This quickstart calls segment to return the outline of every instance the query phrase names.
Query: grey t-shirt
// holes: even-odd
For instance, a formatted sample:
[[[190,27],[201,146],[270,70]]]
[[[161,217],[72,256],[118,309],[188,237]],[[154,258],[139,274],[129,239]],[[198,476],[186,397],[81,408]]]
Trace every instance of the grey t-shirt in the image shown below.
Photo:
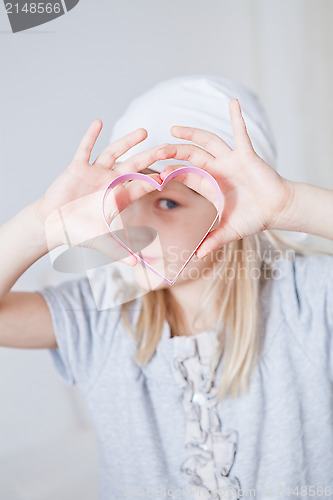
[[[88,278],[83,278],[40,290],[51,312],[58,348],[49,351],[60,376],[66,384],[77,384],[88,405],[98,441],[99,461],[100,500],[112,500],[126,498],[241,498],[245,496],[272,499],[333,497],[333,256],[318,255],[308,256],[297,255],[292,261],[282,259],[276,263],[276,278],[264,281],[260,298],[260,330],[263,340],[262,352],[252,377],[249,393],[234,400],[229,398],[214,406],[212,398],[200,395],[205,382],[207,362],[214,346],[215,334],[212,329],[190,337],[170,337],[170,326],[165,322],[162,336],[155,354],[147,366],[139,368],[131,357],[137,348],[120,321],[120,306],[98,311]],[[132,321],[136,321],[142,299],[137,297],[132,306]],[[101,271],[98,283],[101,293],[111,293]]]

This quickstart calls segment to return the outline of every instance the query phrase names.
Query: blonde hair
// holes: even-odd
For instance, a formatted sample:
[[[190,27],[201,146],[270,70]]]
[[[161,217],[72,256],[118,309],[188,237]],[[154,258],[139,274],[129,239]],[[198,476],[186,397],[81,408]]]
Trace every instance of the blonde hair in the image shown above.
[[[228,279],[218,279],[208,280],[208,284],[203,293],[200,309],[195,318],[199,318],[202,312],[209,312],[209,308],[218,308],[218,319],[216,325],[216,332],[218,336],[218,348],[211,361],[211,378],[214,378],[219,363],[223,358],[223,365],[217,387],[217,399],[220,403],[225,396],[235,398],[248,390],[251,376],[260,354],[260,344],[258,328],[259,320],[260,287],[266,279],[274,279],[274,262],[282,258],[290,259],[290,253],[309,254],[324,254],[328,253],[291,242],[270,230],[266,230],[261,233],[232,242],[220,249],[224,253],[222,262],[217,260],[218,252],[214,252],[213,271],[219,271],[217,275]],[[173,332],[183,332],[185,328],[181,307],[167,288],[149,291],[144,295],[141,309],[134,330],[129,319],[129,308],[132,300],[121,305],[122,322],[130,335],[137,341],[138,347],[133,359],[141,366],[146,365],[152,357],[161,338],[164,322],[167,320]],[[253,255],[252,259],[243,259],[244,255]],[[227,278],[231,271],[233,278]],[[267,258],[268,247],[271,255]]]

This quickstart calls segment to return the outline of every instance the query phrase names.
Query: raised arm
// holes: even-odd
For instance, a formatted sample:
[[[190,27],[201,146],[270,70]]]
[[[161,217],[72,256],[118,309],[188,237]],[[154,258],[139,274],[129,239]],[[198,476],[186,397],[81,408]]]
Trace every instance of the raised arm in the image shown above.
[[[171,127],[171,134],[180,139],[191,141],[196,144],[167,144],[156,153],[161,160],[173,159],[189,161],[194,165],[205,170],[213,176],[220,186],[224,201],[222,217],[217,227],[212,230],[199,247],[196,253],[197,257],[201,258],[229,243],[266,230],[280,230],[304,232],[333,240],[333,191],[309,184],[292,181],[283,177],[256,154],[249,137],[238,100],[233,98],[230,102],[230,114],[235,146],[233,150],[223,139],[208,131],[191,127],[175,126]],[[204,183],[199,184],[194,175],[188,174],[184,182],[205,196]],[[171,166],[166,167],[159,175],[162,180],[177,167]]]
[[[32,292],[10,292],[12,287],[18,279],[31,265],[48,252],[45,236],[45,229],[37,214],[39,202],[35,202],[22,210],[13,218],[0,228],[0,346],[24,348],[31,348],[46,347],[53,348],[57,347],[53,330],[52,323],[48,308],[40,294]]]
[[[318,186],[300,182],[288,181],[290,186],[291,198],[291,202],[287,211],[278,215],[271,229],[277,229],[303,232],[333,240],[333,190],[329,190]]]
[[[56,348],[57,346],[49,310],[41,294],[34,292],[14,292],[10,290],[21,275],[37,260],[53,249],[62,244],[79,245],[88,241],[92,242],[90,248],[102,249],[93,245],[95,241],[100,241],[99,236],[108,236],[107,243],[103,243],[102,251],[113,258],[118,250],[124,252],[117,255],[117,259],[129,265],[136,265],[136,259],[122,248],[108,233],[101,212],[101,200],[105,189],[110,182],[123,173],[137,172],[154,163],[156,147],[138,154],[121,163],[115,163],[117,158],[148,136],[144,129],[138,129],[115,142],[102,151],[93,164],[89,163],[92,150],[102,127],[101,120],[94,120],[82,140],[72,162],[53,183],[42,197],[22,210],[0,228],[0,346],[24,348]],[[117,201],[124,205],[145,194],[132,190],[130,185],[121,187]],[[150,174],[154,179],[159,174]]]

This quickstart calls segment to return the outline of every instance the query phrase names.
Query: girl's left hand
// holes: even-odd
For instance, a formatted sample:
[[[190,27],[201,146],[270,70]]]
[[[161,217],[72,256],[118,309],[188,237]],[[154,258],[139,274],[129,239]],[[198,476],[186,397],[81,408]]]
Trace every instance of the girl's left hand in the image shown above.
[[[171,134],[175,137],[196,142],[208,151],[191,144],[169,144],[164,146],[155,153],[156,159],[166,159],[171,158],[188,161],[195,166],[204,169],[213,176],[218,183],[224,197],[224,206],[221,219],[218,226],[209,233],[196,252],[197,257],[203,258],[210,252],[216,250],[229,243],[268,229],[283,229],[284,221],[287,212],[293,201],[294,193],[294,183],[284,178],[256,154],[248,135],[238,100],[233,98],[229,104],[229,109],[235,145],[234,151],[219,137],[211,132],[191,127],[175,126],[171,127]],[[208,193],[205,193],[205,183],[194,181],[199,177],[190,173],[176,178],[186,184],[191,175],[190,186],[209,199]],[[171,172],[182,165],[166,167],[159,177],[163,179]]]

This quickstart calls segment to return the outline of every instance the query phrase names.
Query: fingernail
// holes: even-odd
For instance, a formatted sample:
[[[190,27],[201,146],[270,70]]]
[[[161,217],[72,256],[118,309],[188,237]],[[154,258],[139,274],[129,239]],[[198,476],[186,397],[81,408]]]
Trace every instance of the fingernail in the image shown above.
[[[166,143],[157,148],[157,151],[164,148],[164,147],[168,146],[168,143]]]
[[[206,255],[206,251],[202,249],[200,249],[199,251],[198,249],[197,256],[199,259],[203,259]]]

